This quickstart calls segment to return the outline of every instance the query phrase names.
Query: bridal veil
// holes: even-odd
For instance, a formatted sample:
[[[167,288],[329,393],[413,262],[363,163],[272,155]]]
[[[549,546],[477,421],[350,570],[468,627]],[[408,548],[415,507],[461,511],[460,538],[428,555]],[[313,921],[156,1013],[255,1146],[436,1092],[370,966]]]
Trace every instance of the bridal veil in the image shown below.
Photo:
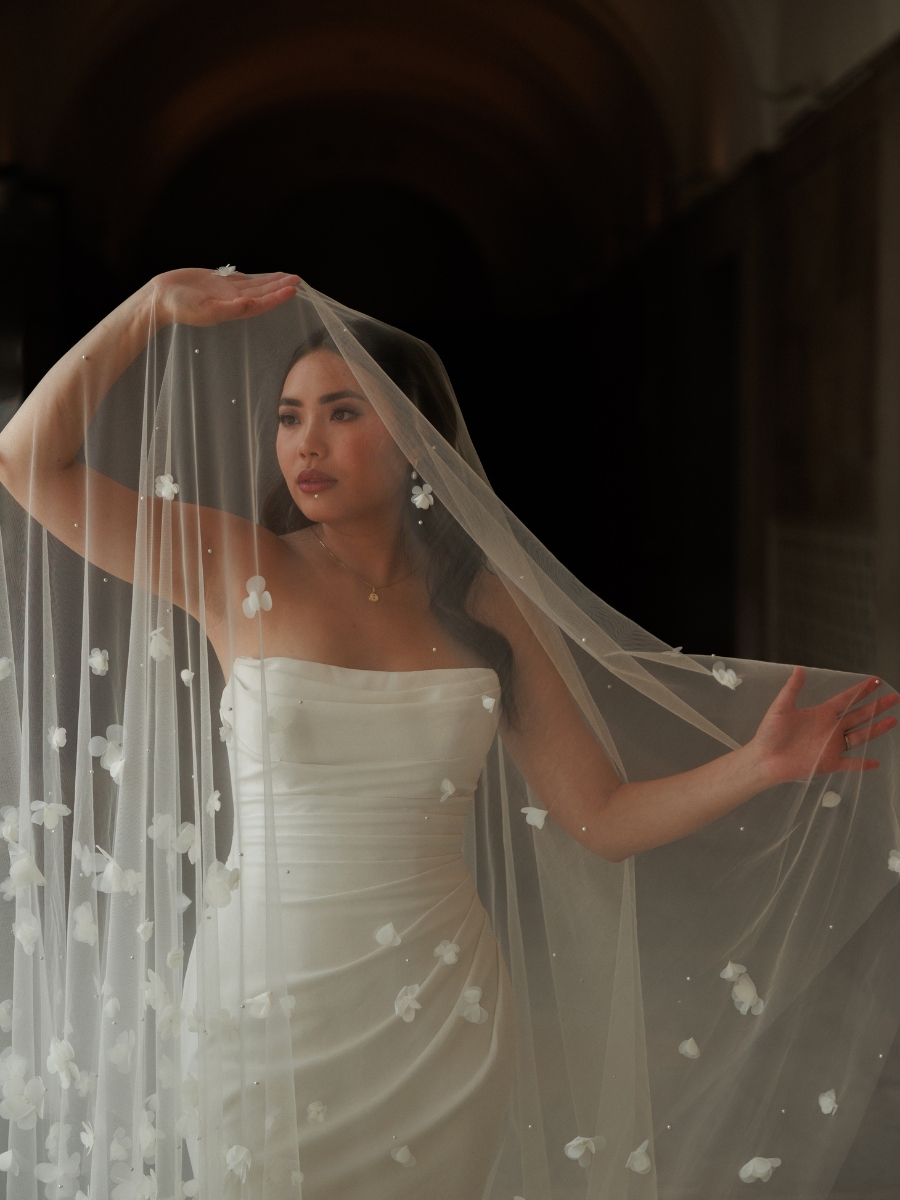
[[[140,493],[132,585],[105,573],[55,539],[6,494],[0,495],[0,827],[10,859],[0,898],[0,1147],[8,1200],[84,1195],[96,1200],[183,1197],[279,1200],[302,1196],[304,1162],[282,1133],[307,1119],[294,1094],[282,948],[292,932],[280,920],[277,830],[267,794],[265,988],[234,1011],[221,1001],[218,922],[241,888],[240,869],[225,866],[234,817],[219,700],[225,680],[199,621],[171,602],[173,535],[190,501],[257,521],[277,473],[273,447],[278,393],[296,348],[316,338],[344,359],[420,480],[424,522],[429,502],[481,551],[549,653],[590,729],[624,780],[648,779],[694,767],[748,740],[791,668],[772,663],[714,659],[672,649],[588,592],[494,495],[468,435],[451,384],[433,350],[301,284],[295,298],[263,316],[209,327],[147,328],[147,348],[113,385],[86,434],[84,462]],[[506,961],[515,999],[515,1079],[484,1200],[727,1200],[752,1186],[775,1198],[822,1200],[842,1170],[900,1024],[900,807],[896,736],[878,742],[879,770],[815,778],[773,788],[694,835],[621,863],[605,862],[562,833],[505,752],[501,733],[490,750],[466,829],[465,852]],[[265,1021],[262,1109],[261,1125],[227,1145],[222,1138],[222,1061],[204,1049],[209,1030]],[[382,351],[395,338],[416,349],[418,377],[456,417],[456,444],[441,437]],[[266,579],[252,575],[223,598],[229,624],[258,626],[260,660],[266,659]],[[817,703],[854,682],[836,672],[809,670],[801,704]],[[183,1004],[184,970],[194,947],[197,1003]],[[584,530],[603,554],[603,523],[616,515],[598,512]],[[463,409],[507,403],[502,396],[461,396]],[[264,1161],[249,1176],[239,1148],[254,1145]],[[277,731],[278,713],[262,692],[261,720]],[[193,573],[203,587],[205,548],[197,537]],[[197,1055],[184,1062],[184,1032],[196,1034]]]

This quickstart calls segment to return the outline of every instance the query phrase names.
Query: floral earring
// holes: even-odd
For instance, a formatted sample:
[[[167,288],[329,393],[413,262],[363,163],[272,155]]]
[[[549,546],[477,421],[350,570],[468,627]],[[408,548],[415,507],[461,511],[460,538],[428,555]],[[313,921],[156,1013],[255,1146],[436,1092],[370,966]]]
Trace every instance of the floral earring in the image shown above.
[[[426,510],[434,503],[431,485],[425,484],[422,486],[413,486],[411,499],[413,504],[419,509]],[[418,480],[418,473],[414,468],[411,475],[412,480]],[[421,518],[418,522],[419,526],[423,524]]]

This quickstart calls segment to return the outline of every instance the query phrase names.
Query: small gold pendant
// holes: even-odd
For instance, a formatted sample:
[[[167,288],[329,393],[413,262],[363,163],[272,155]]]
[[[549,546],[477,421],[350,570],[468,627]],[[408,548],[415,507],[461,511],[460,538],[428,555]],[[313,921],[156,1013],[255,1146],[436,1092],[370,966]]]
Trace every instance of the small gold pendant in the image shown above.
[[[373,590],[368,597],[368,600],[372,602],[376,602],[379,600],[379,596],[377,594],[374,589]]]

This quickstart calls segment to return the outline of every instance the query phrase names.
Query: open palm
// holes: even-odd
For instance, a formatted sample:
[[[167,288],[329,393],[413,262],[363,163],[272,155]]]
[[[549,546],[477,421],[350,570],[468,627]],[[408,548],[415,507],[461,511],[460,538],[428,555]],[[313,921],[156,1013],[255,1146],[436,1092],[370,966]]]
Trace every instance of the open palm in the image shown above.
[[[177,323],[206,327],[235,319],[251,317],[268,311],[291,298],[300,279],[296,275],[278,272],[251,277],[238,272],[222,275],[218,271],[201,268],[185,268],[159,274],[152,281],[156,306],[163,323]]]
[[[866,698],[880,686],[880,680],[874,677],[851,687],[820,704],[807,708],[797,708],[797,700],[805,682],[805,673],[802,667],[795,667],[790,677],[766,713],[754,738],[776,782],[805,779],[812,776],[840,772],[872,770],[880,765],[876,759],[843,756],[847,750],[861,746],[896,726],[897,720],[895,716],[881,717],[884,712],[898,703],[900,696],[891,693],[866,703]]]

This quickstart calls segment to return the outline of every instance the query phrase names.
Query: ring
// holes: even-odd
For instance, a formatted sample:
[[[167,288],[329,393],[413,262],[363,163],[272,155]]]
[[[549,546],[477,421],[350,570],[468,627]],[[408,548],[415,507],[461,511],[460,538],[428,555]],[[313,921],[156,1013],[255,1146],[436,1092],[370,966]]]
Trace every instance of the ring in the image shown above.
[[[851,748],[849,741],[849,736],[846,732],[843,735],[843,739],[845,744],[845,748],[848,752]]]

